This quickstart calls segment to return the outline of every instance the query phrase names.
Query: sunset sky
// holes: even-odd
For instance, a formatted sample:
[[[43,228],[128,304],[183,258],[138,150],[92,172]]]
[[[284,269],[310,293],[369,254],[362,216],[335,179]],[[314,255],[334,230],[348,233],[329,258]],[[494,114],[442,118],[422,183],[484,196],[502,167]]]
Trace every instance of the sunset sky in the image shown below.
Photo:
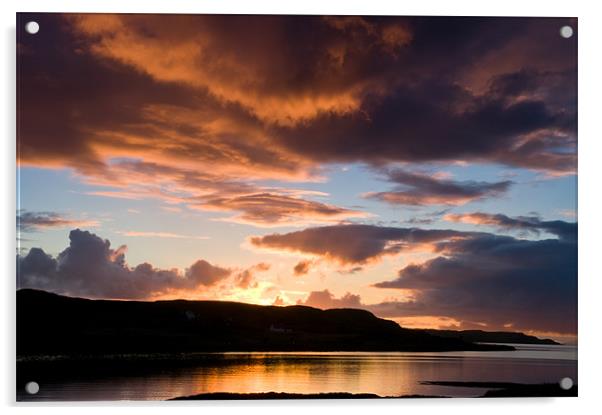
[[[305,304],[322,308],[346,307],[363,308],[408,327],[470,328],[523,331],[560,337],[576,335],[577,235],[576,211],[577,21],[559,18],[501,18],[18,14],[18,179],[19,287],[32,287],[74,296],[120,299],[216,299],[280,305]],[[40,23],[40,32],[30,36],[22,27],[31,19]],[[576,34],[567,40],[558,34],[563,25],[571,25]]]

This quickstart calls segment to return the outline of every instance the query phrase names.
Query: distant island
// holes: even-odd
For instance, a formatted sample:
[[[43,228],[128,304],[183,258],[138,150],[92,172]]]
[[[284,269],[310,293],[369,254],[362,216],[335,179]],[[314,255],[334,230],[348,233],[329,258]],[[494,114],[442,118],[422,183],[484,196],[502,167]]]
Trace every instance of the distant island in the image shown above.
[[[38,290],[22,289],[17,292],[17,354],[22,357],[31,355],[96,356],[112,354],[176,353],[199,352],[253,351],[477,351],[514,350],[513,346],[486,344],[480,342],[499,342],[508,339],[516,343],[526,340],[530,343],[550,344],[548,340],[542,340],[519,333],[502,333],[438,331],[402,328],[395,322],[377,317],[368,311],[355,309],[340,309],[322,310],[305,306],[264,306],[233,302],[172,300],[168,301],[131,301],[93,300],[68,297]]]
[[[527,384],[504,382],[423,382],[423,384],[482,389],[488,389],[483,395],[474,395],[482,398],[501,397],[578,397],[578,389],[576,385],[567,390],[562,389],[558,384],[547,383],[543,384]],[[448,396],[415,395],[385,396],[368,393],[361,393],[357,394],[340,392],[299,394],[300,393],[273,392],[255,393],[205,393],[189,396],[185,396],[169,399],[174,401],[181,400],[272,400],[295,399],[389,399],[412,398],[448,398]]]
[[[298,393],[278,392],[246,393],[215,392],[213,393],[205,393],[189,396],[176,397],[168,400],[174,401],[197,400],[272,400],[305,399],[309,400],[314,399],[375,399],[398,398],[446,398],[444,396],[411,395],[384,397],[376,394],[368,393],[349,393],[345,392],[315,393],[304,394]]]
[[[427,329],[426,332],[435,335],[442,337],[460,339],[469,342],[496,343],[530,344],[554,345],[558,345],[562,344],[550,339],[541,339],[537,337],[518,332],[505,332],[499,331],[495,332],[491,332],[479,330],[463,330],[459,331],[451,330],[441,330]]]

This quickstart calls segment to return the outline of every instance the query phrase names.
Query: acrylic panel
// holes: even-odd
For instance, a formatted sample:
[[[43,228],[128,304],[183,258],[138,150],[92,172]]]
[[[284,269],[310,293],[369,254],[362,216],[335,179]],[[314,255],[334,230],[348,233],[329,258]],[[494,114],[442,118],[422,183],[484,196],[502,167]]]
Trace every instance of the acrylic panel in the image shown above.
[[[82,14],[21,13],[17,15],[17,158],[18,165],[17,258],[17,401],[240,399],[577,396],[577,22],[576,18],[376,16]]]

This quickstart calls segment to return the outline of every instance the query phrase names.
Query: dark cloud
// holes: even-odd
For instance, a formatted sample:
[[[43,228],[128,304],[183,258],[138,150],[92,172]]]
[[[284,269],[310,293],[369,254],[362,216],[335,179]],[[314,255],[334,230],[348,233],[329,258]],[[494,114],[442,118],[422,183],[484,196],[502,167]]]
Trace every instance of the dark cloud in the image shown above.
[[[410,172],[397,169],[385,172],[388,180],[399,186],[391,191],[369,193],[363,196],[384,201],[394,205],[460,205],[485,198],[501,196],[512,186],[512,181],[503,181],[494,183],[470,181],[457,181],[441,178],[432,175]]]
[[[235,102],[263,121],[289,124],[309,119],[321,111],[341,113],[353,110],[361,93],[389,71],[385,65],[367,64],[371,58],[382,64],[395,62],[397,53],[411,41],[411,34],[405,19],[399,18],[382,19],[308,16],[244,16],[174,15],[169,17],[154,15],[72,15],[67,17],[76,35],[90,44],[92,53],[100,58],[124,63],[148,74],[158,81],[184,83],[194,88],[205,89],[222,102]],[[132,42],[144,47],[134,53],[123,45]],[[169,57],[161,52],[166,48],[170,49]]]
[[[52,256],[48,255],[40,248],[31,248],[25,256],[19,255],[17,258],[17,284],[18,288],[29,287],[47,290],[52,290],[57,279],[57,261]]]
[[[23,164],[47,167],[70,167],[91,180],[116,181],[121,185],[131,184],[128,175],[117,176],[113,171],[113,158],[134,157],[156,167],[173,167],[189,173],[210,171],[212,179],[241,177],[278,177],[295,175],[307,165],[296,157],[287,155],[269,143],[258,120],[236,104],[222,102],[202,88],[193,88],[182,83],[156,80],[145,71],[140,71],[123,62],[101,58],[93,52],[93,43],[74,32],[72,20],[63,14],[21,14],[19,27],[34,19],[44,26],[44,36],[32,36],[19,32],[19,43],[23,52],[19,54],[19,158]],[[139,171],[149,179],[153,178],[151,170]]]
[[[231,270],[211,265],[210,263],[204,260],[198,260],[187,269],[185,275],[190,282],[190,287],[195,288],[199,286],[211,286],[216,284],[231,274]],[[146,264],[148,270],[152,269],[149,264]],[[139,266],[135,268],[141,267]]]
[[[556,235],[556,239],[530,240],[484,233],[378,227],[365,225],[343,225],[335,227],[314,228],[283,235],[271,235],[257,242],[273,248],[312,253],[347,263],[359,263],[388,253],[391,248],[396,252],[426,243],[437,256],[422,263],[406,265],[395,280],[379,282],[374,287],[404,290],[412,298],[405,301],[388,301],[377,304],[364,304],[357,295],[349,294],[337,300],[329,291],[312,292],[303,303],[322,308],[345,306],[365,308],[382,317],[395,318],[432,316],[458,320],[463,327],[481,326],[491,330],[535,330],[571,334],[576,334],[577,301],[577,245],[576,236],[577,224],[560,221],[544,221],[533,218],[495,218],[495,223],[503,222],[509,227],[547,232]],[[396,243],[404,244],[397,248]]]
[[[19,288],[34,288],[47,290],[63,294],[96,298],[141,299],[180,290],[191,290],[214,285],[231,275],[231,270],[212,265],[204,260],[197,261],[182,274],[176,270],[161,270],[146,262],[131,268],[125,261],[126,246],[111,249],[110,242],[89,232],[76,229],[69,233],[70,245],[55,258],[45,253],[42,249],[32,248],[27,255],[17,257],[17,284]]]
[[[378,288],[397,289],[411,293],[411,299],[404,301],[391,300],[374,304],[363,303],[359,295],[347,294],[339,299],[327,290],[311,292],[305,300],[298,303],[323,308],[351,307],[367,309],[384,318],[433,317],[452,319],[464,328],[478,328],[490,330],[532,330],[575,335],[577,328],[577,242],[564,239],[552,239],[535,241],[488,234],[477,234],[471,237],[443,243],[440,249],[442,255],[420,264],[409,265],[400,270],[397,279],[374,284]]]
[[[283,143],[294,151],[324,161],[362,161],[377,164],[393,162],[470,161],[499,163],[519,167],[556,172],[574,172],[576,158],[575,151],[575,115],[548,107],[545,102],[535,97],[510,102],[493,96],[478,96],[458,86],[431,80],[409,86],[400,86],[385,97],[366,97],[359,112],[345,115],[321,114],[313,122],[294,127],[283,127],[277,132]]]
[[[19,14],[19,28],[28,20],[37,20],[44,28],[44,36],[28,36],[19,30],[19,158],[24,165],[71,167],[92,180],[110,175],[111,160],[129,155],[158,166],[176,167],[191,172],[208,171],[229,179],[309,177],[315,174],[322,162],[355,161],[372,164],[392,162],[453,161],[461,160],[499,163],[557,173],[575,172],[576,106],[576,40],[560,38],[558,30],[567,19],[518,18],[352,17],[289,16]],[[134,183],[125,176],[120,183],[124,188]]]
[[[134,131],[151,134],[153,124],[147,121],[143,109],[156,104],[176,105],[189,108],[196,99],[193,93],[176,85],[156,84],[142,74],[116,63],[105,64],[86,53],[86,44],[78,41],[70,35],[61,16],[52,14],[39,14],[34,19],[44,26],[45,36],[19,36],[18,43],[27,51],[19,54],[19,71],[20,89],[18,109],[21,118],[19,139],[20,157],[24,162],[43,166],[54,165],[73,167],[91,174],[104,167],[105,161],[98,151],[99,146],[110,146],[122,134],[122,148],[133,148],[123,137]],[[20,21],[25,22],[34,16],[21,15]]]
[[[171,202],[189,203],[193,207],[225,211],[243,211],[235,220],[258,225],[337,220],[360,214],[354,211],[285,194],[279,189],[265,190],[247,183],[248,179],[259,177],[292,177],[307,167],[307,163],[294,156],[289,156],[268,142],[259,122],[240,107],[223,103],[204,91],[177,83],[161,82],[120,62],[100,60],[89,50],[90,44],[74,35],[69,24],[59,15],[42,15],[38,21],[45,27],[44,40],[34,36],[23,36],[20,40],[28,45],[28,52],[19,56],[21,84],[19,98],[20,129],[19,138],[19,156],[24,165],[72,167],[91,184],[110,187],[116,190],[94,192],[100,196],[139,198],[152,197]],[[260,196],[266,201],[262,208],[253,204]],[[137,160],[123,158],[132,154]]]
[[[411,290],[415,299],[405,302],[392,302],[371,306],[371,310],[385,317],[401,317],[431,315],[449,317],[460,321],[482,323],[492,329],[536,330],[575,334],[577,317],[577,246],[575,240],[553,239],[536,241],[491,235],[480,235],[472,238],[444,243],[441,248],[444,254],[421,264],[409,265],[399,271],[399,278],[379,283],[375,287]]]
[[[469,237],[471,233],[462,232],[451,230],[426,230],[415,228],[400,228],[350,224],[310,228],[300,231],[283,234],[272,234],[260,237],[252,237],[249,242],[256,247],[312,254],[316,255],[345,264],[362,264],[379,258],[384,255],[392,255],[424,245],[428,245],[450,239]]]
[[[577,236],[577,223],[573,223],[560,220],[549,221],[545,221],[535,216],[521,216],[512,218],[502,214],[492,214],[477,212],[476,213],[456,214],[447,214],[444,219],[451,221],[468,223],[480,225],[491,225],[502,229],[511,230],[517,230],[537,234],[544,232],[557,236],[559,239],[576,242]]]
[[[40,230],[52,228],[77,227],[91,227],[98,226],[98,221],[73,219],[55,212],[35,212],[21,211],[17,216],[16,221],[18,230],[24,232],[34,232]]]
[[[540,88],[542,81],[546,81],[546,76],[535,71],[521,70],[521,71],[499,75],[491,78],[490,83],[490,93],[503,98],[511,99],[526,94],[532,93]]]

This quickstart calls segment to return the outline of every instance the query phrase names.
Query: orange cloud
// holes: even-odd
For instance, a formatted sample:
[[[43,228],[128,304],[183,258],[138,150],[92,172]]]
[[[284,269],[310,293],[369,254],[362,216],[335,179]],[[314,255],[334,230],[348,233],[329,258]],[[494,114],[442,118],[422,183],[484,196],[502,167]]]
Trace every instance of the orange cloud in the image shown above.
[[[309,272],[310,268],[313,263],[313,261],[306,260],[298,262],[293,269],[294,275],[297,276],[301,276],[306,274]]]
[[[369,215],[364,212],[356,211],[322,203],[288,196],[269,193],[257,193],[253,194],[237,195],[227,197],[204,197],[202,203],[188,205],[192,208],[198,208],[206,210],[223,211],[241,211],[242,215],[221,219],[225,221],[268,227],[275,226],[301,226],[313,223],[328,222],[338,222],[346,219],[364,217]]]
[[[232,184],[258,179],[293,180],[318,180],[323,164],[340,161],[373,164],[400,161],[465,160],[488,161],[564,174],[575,172],[575,132],[570,89],[572,79],[566,67],[574,66],[571,42],[537,42],[535,48],[546,43],[546,61],[565,62],[555,71],[541,71],[521,55],[507,74],[489,70],[491,82],[487,90],[478,92],[456,84],[457,75],[473,71],[491,48],[473,50],[473,42],[456,39],[452,44],[463,46],[451,56],[443,46],[452,39],[435,37],[438,19],[400,18],[289,16],[236,16],[64,14],[44,17],[60,28],[41,44],[29,37],[22,40],[28,53],[19,55],[19,165],[55,168],[70,167],[92,184],[123,188],[120,197],[143,197],[139,184],[150,182],[166,191],[160,197],[178,198],[177,192],[204,193],[210,180]],[[480,31],[482,20],[450,19],[446,24],[467,28],[456,35],[474,40],[474,33],[481,33],[485,43],[508,46],[517,40],[496,21],[488,20],[486,33]],[[390,202],[417,203],[416,199],[390,194],[381,196]],[[440,204],[441,198],[430,196],[421,200]],[[101,189],[102,194],[117,196],[112,189]],[[437,69],[443,66],[447,75],[444,81]],[[123,163],[123,159],[135,160],[138,165]],[[522,21],[531,32],[532,22]]]
[[[257,288],[258,284],[255,280],[255,274],[259,272],[263,272],[267,271],[271,268],[270,264],[261,262],[255,265],[242,271],[236,275],[235,279],[235,283],[237,287],[244,289],[253,288]]]
[[[70,16],[76,34],[85,38],[95,54],[132,66],[160,81],[183,82],[195,87],[205,89],[224,103],[238,103],[264,121],[289,125],[312,119],[320,113],[345,114],[359,109],[361,96],[370,90],[370,82],[340,82],[337,77],[345,76],[341,66],[333,65],[346,57],[376,49],[389,54],[411,42],[412,36],[407,25],[401,23],[384,25],[368,23],[362,18],[354,19],[361,24],[342,23],[341,17],[325,19],[334,29],[362,28],[366,30],[354,30],[354,38],[339,36],[333,32],[323,38],[319,49],[309,50],[304,38],[286,33],[286,20],[276,16],[256,16],[252,19],[242,16],[170,16],[169,21],[161,16],[151,15],[107,15],[92,14]],[[306,80],[310,87],[301,89],[292,87],[299,82],[300,73],[295,61],[288,59],[291,49],[308,54],[306,63],[318,70],[330,67],[331,71],[321,71]],[[244,48],[239,50],[241,39],[230,34],[232,30],[245,33]],[[326,34],[320,18],[315,18],[311,24]],[[334,48],[344,49],[343,55],[334,59],[330,52]]]
[[[88,180],[90,184],[115,187],[119,190],[101,190],[88,192],[89,195],[129,199],[141,199],[156,198],[172,204],[180,204],[192,209],[220,212],[240,212],[239,215],[214,219],[216,220],[240,223],[261,227],[292,226],[301,226],[317,223],[334,223],[354,218],[369,217],[368,213],[307,199],[312,196],[327,197],[326,193],[282,187],[276,188],[260,187],[241,180],[234,180],[229,176],[204,173],[175,167],[165,164],[131,161],[119,161],[111,164],[110,174],[103,173]]]
[[[549,174],[574,174],[576,133],[574,97],[574,44],[534,29],[539,25],[528,19],[511,21],[530,35],[501,30],[506,23],[493,19],[452,19],[443,21],[457,37],[440,36],[439,19],[378,17],[256,16],[56,14],[39,16],[57,29],[45,38],[23,37],[19,59],[19,166],[71,169],[88,184],[101,187],[90,194],[131,199],[156,198],[169,203],[231,213],[225,220],[262,226],[299,225],[336,222],[365,217],[365,213],[311,199],[315,195],[295,193],[290,187],[268,188],[252,184],[258,180],[320,181],[331,162],[355,162],[370,166],[401,162],[460,161],[492,162],[545,171]],[[436,183],[369,194],[393,204],[460,204],[481,198],[504,194],[505,183],[463,183],[434,176]],[[531,50],[544,44],[546,62],[562,63],[547,71],[525,53],[519,54],[505,72],[487,67],[483,77],[487,88],[471,88],[471,82],[457,83],[462,74],[472,74],[492,53],[529,41]],[[274,206],[259,209],[253,204],[259,195]],[[528,36],[536,33],[548,41],[533,43]],[[562,20],[550,19],[544,25],[555,25]]]
[[[363,308],[360,296],[349,293],[347,293],[342,297],[340,299],[335,297],[329,290],[325,290],[321,291],[312,291],[304,301],[298,301],[298,304],[310,306],[323,309],[342,308]]]

